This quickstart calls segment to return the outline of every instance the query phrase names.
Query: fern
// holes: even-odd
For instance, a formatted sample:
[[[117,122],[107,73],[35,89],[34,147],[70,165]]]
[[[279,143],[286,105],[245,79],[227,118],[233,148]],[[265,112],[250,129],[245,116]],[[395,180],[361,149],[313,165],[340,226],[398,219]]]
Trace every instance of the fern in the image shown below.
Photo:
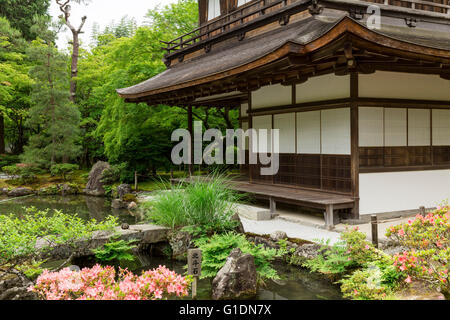
[[[114,241],[104,244],[102,248],[94,249],[93,252],[98,260],[102,262],[119,261],[133,261],[135,258],[131,250],[138,246],[132,244],[136,241],[133,240],[129,241],[121,240],[119,241]]]

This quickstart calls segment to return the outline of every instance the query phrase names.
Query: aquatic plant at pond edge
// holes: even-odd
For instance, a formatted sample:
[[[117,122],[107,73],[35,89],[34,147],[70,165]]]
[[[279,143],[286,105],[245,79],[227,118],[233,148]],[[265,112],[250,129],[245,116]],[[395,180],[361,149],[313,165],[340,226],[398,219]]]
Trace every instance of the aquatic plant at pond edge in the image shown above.
[[[49,300],[157,300],[166,299],[170,297],[184,297],[188,295],[188,289],[191,282],[191,278],[181,276],[170,270],[164,266],[160,266],[156,269],[143,272],[141,276],[136,275],[126,269],[121,269],[117,275],[114,268],[109,266],[103,267],[97,265],[92,268],[87,268],[83,269],[79,272],[72,271],[67,268],[60,271],[52,273],[45,270],[42,275],[38,278],[35,285],[30,287],[29,290],[38,294],[42,299]]]

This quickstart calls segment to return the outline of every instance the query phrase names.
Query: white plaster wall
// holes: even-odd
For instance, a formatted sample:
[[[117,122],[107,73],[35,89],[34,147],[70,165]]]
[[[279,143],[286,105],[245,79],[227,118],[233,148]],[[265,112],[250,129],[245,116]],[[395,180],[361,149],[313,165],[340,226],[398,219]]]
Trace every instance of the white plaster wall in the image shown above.
[[[434,207],[446,200],[450,198],[450,170],[439,170],[431,171],[396,172],[384,173],[368,173],[359,175],[360,201],[360,214],[369,214],[398,211],[417,209],[422,206],[429,208]]]
[[[295,113],[286,114],[274,115],[274,129],[279,129],[279,153],[289,153],[293,154],[296,152],[295,131]],[[273,142],[276,143],[276,141]]]
[[[248,103],[243,103],[245,104],[241,104],[241,117],[248,117]]]
[[[335,99],[350,98],[350,76],[335,76],[334,74],[322,75],[324,76],[314,77],[310,78],[307,82],[300,84],[296,86],[296,103],[302,103]]]
[[[288,105],[292,104],[292,86],[283,86],[280,84],[263,87],[256,91],[252,91],[252,109],[259,109],[269,107]]]
[[[450,100],[450,81],[441,78],[437,75],[428,75],[379,71],[369,75],[359,74],[359,93],[360,97],[410,99],[433,100],[441,100],[446,101]]]
[[[322,143],[322,154],[348,155],[351,154],[351,139],[350,116],[350,108],[337,109],[323,110],[321,115]]]
[[[311,111],[307,112],[297,113],[297,152],[300,154],[321,154],[321,111]]]

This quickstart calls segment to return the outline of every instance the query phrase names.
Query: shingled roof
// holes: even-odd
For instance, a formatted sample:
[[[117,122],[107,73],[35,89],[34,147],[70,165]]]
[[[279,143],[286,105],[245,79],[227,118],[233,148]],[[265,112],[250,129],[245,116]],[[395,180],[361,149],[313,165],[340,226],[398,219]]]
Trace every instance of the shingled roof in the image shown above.
[[[131,87],[117,90],[119,95],[130,100],[145,97],[149,97],[157,94],[190,87],[200,82],[205,83],[219,77],[225,78],[235,73],[238,68],[243,67],[268,56],[289,43],[305,46],[327,35],[331,36],[331,31],[336,31],[334,36],[339,37],[344,32],[350,32],[354,29],[359,29],[355,34],[365,40],[370,35],[369,41],[374,41],[381,38],[385,40],[385,45],[397,49],[432,55],[450,60],[450,34],[442,32],[433,32],[422,29],[411,28],[404,26],[384,26],[379,30],[371,30],[350,17],[346,16],[332,20],[328,17],[313,16],[291,24],[285,27],[239,42],[232,46],[214,49],[209,53],[187,61],[177,64],[158,75],[148,80]]]

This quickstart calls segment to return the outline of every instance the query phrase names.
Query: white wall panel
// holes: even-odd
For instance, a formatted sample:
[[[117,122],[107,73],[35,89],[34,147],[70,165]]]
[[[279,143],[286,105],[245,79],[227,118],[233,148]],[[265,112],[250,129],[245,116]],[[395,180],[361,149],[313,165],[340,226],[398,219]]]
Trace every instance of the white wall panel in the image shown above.
[[[350,114],[350,108],[344,108],[340,109],[322,110],[322,126],[321,124],[322,134],[322,154],[338,154],[347,155],[351,154],[351,145]]]
[[[450,145],[450,110],[433,109],[433,146],[446,146]]]
[[[430,146],[431,142],[430,117],[430,110],[424,109],[408,109],[408,146]]]
[[[429,75],[391,72],[378,71],[374,74],[367,75],[359,74],[359,91],[360,97],[386,98],[409,99],[432,100],[450,100],[450,81],[441,78],[437,75]]]
[[[384,147],[384,112],[383,108],[375,107],[359,107],[359,147]]]
[[[297,103],[303,103],[308,102],[329,100],[333,99],[350,98],[350,76],[336,76],[333,74],[328,74],[330,75],[325,75],[308,79],[308,81],[302,84],[296,85],[296,97]]]
[[[241,104],[241,117],[247,117],[249,116],[247,112],[248,112],[248,103],[243,103],[245,104]]]
[[[407,108],[385,108],[385,146],[390,147],[407,146]]]
[[[359,184],[360,192],[360,210],[361,214],[369,214],[398,211],[418,209],[421,205],[428,208],[435,207],[450,197],[450,170],[431,170],[429,171],[400,172],[360,174]]]
[[[279,136],[279,153],[296,153],[295,128],[295,113],[291,113],[287,114],[274,115],[274,129],[280,129]],[[276,141],[273,142],[276,143]]]
[[[297,113],[297,152],[300,154],[321,154],[321,126],[320,122],[321,116],[320,111],[313,111],[307,112]]]
[[[283,86],[279,84],[277,85],[265,86],[256,91],[252,91],[252,109],[257,109],[269,107],[288,105],[292,104],[292,86]]]
[[[271,148],[271,139],[272,119],[272,115],[266,116],[259,116],[253,117],[253,128],[258,131],[258,144],[253,143],[253,153],[270,153],[272,149]],[[267,139],[262,139],[264,138],[261,134],[260,129],[267,129],[267,136],[266,134]]]

